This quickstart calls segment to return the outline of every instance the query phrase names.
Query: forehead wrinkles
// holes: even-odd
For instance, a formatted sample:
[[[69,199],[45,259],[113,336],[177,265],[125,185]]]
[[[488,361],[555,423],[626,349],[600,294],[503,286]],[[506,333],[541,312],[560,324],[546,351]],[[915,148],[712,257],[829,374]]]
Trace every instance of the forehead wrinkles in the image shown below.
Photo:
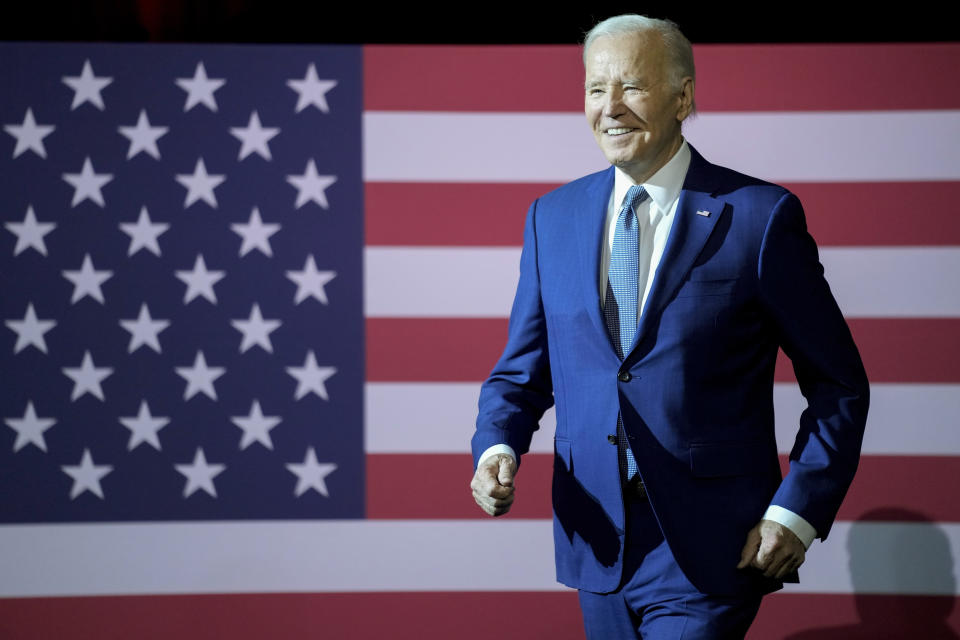
[[[664,73],[666,64],[662,43],[658,41],[659,33],[642,33],[600,37],[592,43],[588,52],[585,74],[587,84],[616,81],[633,80],[644,80],[651,82],[659,80]]]

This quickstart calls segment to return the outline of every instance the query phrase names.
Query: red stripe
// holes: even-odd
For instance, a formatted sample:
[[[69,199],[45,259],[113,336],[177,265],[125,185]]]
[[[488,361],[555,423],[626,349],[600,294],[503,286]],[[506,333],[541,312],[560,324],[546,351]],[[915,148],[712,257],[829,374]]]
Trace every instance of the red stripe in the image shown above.
[[[369,454],[367,458],[367,516],[376,519],[473,519],[488,517],[474,504],[468,484],[472,476],[472,458],[467,454]],[[842,520],[867,520],[960,521],[960,505],[951,491],[941,489],[954,486],[960,474],[960,457],[944,456],[869,456],[863,456],[854,482],[837,516]],[[549,454],[529,454],[524,457],[516,480],[518,497],[507,518],[543,519],[551,517],[551,478],[553,457]],[[429,469],[431,492],[428,501],[418,492],[396,491],[396,478],[408,476],[410,469]],[[781,455],[781,466],[786,472],[786,456]]]
[[[698,69],[697,100],[701,111],[761,111],[950,109],[960,108],[960,84],[943,80],[960,66],[960,44],[759,45],[696,45],[695,56]],[[368,46],[364,48],[364,98],[366,110],[423,111],[506,111],[575,112],[583,109],[583,73],[579,46]]]
[[[960,607],[956,596],[913,596],[862,594],[794,594],[776,593],[764,599],[758,616],[745,640],[852,640],[956,638],[960,629]]]
[[[543,183],[391,183],[367,182],[365,188],[367,245],[402,246],[519,246],[522,242],[525,213],[533,200],[559,185]],[[883,183],[805,183],[784,185],[800,197],[806,212],[810,231],[821,246],[941,246],[960,245],[960,216],[955,215],[952,203],[960,202],[960,182],[921,182]]]
[[[473,474],[472,457],[468,454],[367,454],[366,462],[367,517],[373,519],[474,519],[487,517],[474,503],[469,485]],[[530,454],[523,457],[516,481],[518,499],[506,518],[542,519],[553,517],[550,497],[553,456],[546,454]],[[409,476],[410,469],[428,469],[430,492],[427,500],[419,491],[397,491],[395,479]]]
[[[507,320],[499,318],[488,319],[420,318],[368,318],[366,322],[367,338],[367,380],[373,382],[481,381],[486,378],[502,351],[507,338]],[[848,321],[872,382],[896,382],[951,383],[960,382],[960,318],[853,318]],[[794,378],[789,363],[781,354],[776,373],[777,381],[789,381]]]
[[[527,209],[535,199],[559,185],[534,183],[388,183],[366,182],[365,187],[366,245],[423,246],[518,246],[522,244],[524,220]]]
[[[582,640],[584,635],[576,593],[568,591],[550,592],[452,592],[313,594],[240,594],[0,599],[0,628],[4,637],[20,640],[130,638],[145,640],[228,638],[235,640],[259,640],[263,638],[389,638],[393,640],[421,640],[425,638],[455,638],[459,640],[488,640],[492,637]],[[922,596],[795,594],[776,594],[766,597],[746,640],[848,640],[884,638],[955,638],[960,630],[960,607],[953,596]]]
[[[944,74],[960,66],[960,44],[943,44],[733,45],[712,45],[695,47],[698,107],[704,111],[776,111],[950,109],[960,107],[960,84],[943,82]],[[891,77],[897,78],[898,89],[891,91]]]
[[[799,197],[804,206],[810,232],[821,246],[939,246],[960,245],[960,217],[954,214],[953,203],[960,202],[960,182],[875,182],[871,183],[805,183],[784,185]]]
[[[583,74],[578,47],[566,46],[364,46],[364,110],[426,111],[583,111]]]

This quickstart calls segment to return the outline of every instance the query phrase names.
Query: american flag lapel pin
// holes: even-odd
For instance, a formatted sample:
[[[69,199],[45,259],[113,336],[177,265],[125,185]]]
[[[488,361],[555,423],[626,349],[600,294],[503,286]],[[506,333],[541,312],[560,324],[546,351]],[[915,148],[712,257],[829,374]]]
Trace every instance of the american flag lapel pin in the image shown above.
[[[710,211],[706,210],[700,210],[696,211],[696,214],[705,217],[709,217],[710,215]]]

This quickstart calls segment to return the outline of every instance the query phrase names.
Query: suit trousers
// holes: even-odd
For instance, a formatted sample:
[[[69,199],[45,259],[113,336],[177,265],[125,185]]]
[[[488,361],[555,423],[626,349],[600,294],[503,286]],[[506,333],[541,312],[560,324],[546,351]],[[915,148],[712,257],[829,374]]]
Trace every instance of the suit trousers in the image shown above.
[[[627,545],[624,551],[624,576],[618,590],[608,594],[599,594],[580,590],[579,597],[588,640],[613,640],[641,638],[648,640],[732,640],[743,638],[759,609],[762,594],[731,597],[707,595],[699,592],[688,580],[676,562],[647,499],[635,497],[626,500],[627,516]],[[709,533],[704,533],[704,544],[710,544]]]

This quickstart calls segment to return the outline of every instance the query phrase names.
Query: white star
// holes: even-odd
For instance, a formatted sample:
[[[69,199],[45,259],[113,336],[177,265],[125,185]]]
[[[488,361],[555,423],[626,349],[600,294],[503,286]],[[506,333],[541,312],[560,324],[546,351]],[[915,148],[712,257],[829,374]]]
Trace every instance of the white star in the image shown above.
[[[299,94],[295,111],[298,113],[309,106],[314,106],[324,113],[329,113],[329,108],[325,94],[337,85],[337,80],[319,80],[315,66],[312,62],[308,67],[305,77],[301,80],[292,79],[287,81],[287,85]]]
[[[88,101],[99,109],[104,111],[104,103],[100,91],[113,82],[113,77],[98,77],[94,75],[89,59],[84,62],[80,76],[63,77],[62,81],[75,91],[70,110],[74,109]]]
[[[89,491],[103,500],[104,495],[99,481],[112,471],[113,467],[109,465],[94,465],[89,449],[84,449],[79,465],[61,465],[62,470],[74,480],[70,495],[71,501],[85,491]]]
[[[283,324],[280,320],[265,320],[262,316],[258,304],[254,303],[249,318],[245,320],[231,320],[231,325],[243,334],[240,350],[242,354],[255,345],[259,346],[271,354],[273,350],[269,335]]]
[[[202,393],[214,400],[218,400],[214,386],[214,381],[225,373],[225,367],[208,367],[202,351],[198,351],[194,363],[191,367],[176,367],[175,372],[188,382],[184,394],[184,400],[188,400],[198,393]]]
[[[314,354],[310,349],[302,367],[286,367],[286,371],[299,382],[295,394],[295,399],[298,400],[310,393],[315,393],[324,400],[330,400],[324,382],[337,372],[336,367],[319,367]]]
[[[248,224],[238,223],[229,225],[231,229],[242,237],[242,244],[239,255],[242,257],[252,250],[257,249],[269,257],[272,257],[272,250],[268,238],[281,229],[281,225],[273,223],[263,224],[258,207],[253,207]]]
[[[225,276],[225,271],[220,270],[208,271],[202,254],[198,254],[192,271],[180,270],[175,272],[176,277],[185,283],[187,287],[184,299],[184,304],[188,303],[196,297],[201,296],[214,304],[218,303],[213,286]]]
[[[192,464],[180,464],[174,465],[177,471],[186,477],[187,481],[184,490],[184,498],[188,497],[200,488],[213,497],[217,497],[216,490],[212,479],[227,469],[225,464],[211,464],[207,462],[202,448],[198,448]]]
[[[119,420],[131,433],[128,445],[128,452],[143,443],[149,444],[159,451],[161,447],[158,436],[158,431],[167,425],[171,421],[166,417],[153,417],[146,401],[142,399],[137,417],[120,417]]]
[[[127,156],[128,161],[140,152],[145,152],[156,159],[160,160],[160,154],[157,144],[157,140],[169,131],[169,127],[158,126],[151,127],[145,110],[141,109],[138,120],[135,126],[122,126],[118,127],[119,132],[130,140],[130,145]]]
[[[101,191],[102,187],[113,179],[113,174],[96,174],[89,157],[86,157],[80,173],[76,174],[62,174],[62,178],[76,189],[70,207],[74,207],[86,199],[90,199],[101,207],[106,205]]]
[[[252,153],[255,152],[268,161],[272,159],[268,142],[280,132],[280,128],[262,127],[257,111],[252,111],[247,127],[230,127],[230,133],[242,142],[238,160],[242,160]]]
[[[18,434],[13,447],[13,451],[16,452],[31,443],[46,453],[47,450],[43,433],[55,424],[56,420],[52,418],[39,418],[36,413],[32,401],[28,401],[24,416],[20,418],[6,418],[4,422]]]
[[[32,247],[43,255],[47,255],[44,237],[58,226],[54,223],[41,223],[37,220],[32,206],[28,206],[23,223],[9,222],[4,225],[9,231],[17,236],[17,241],[14,251],[14,256]]]
[[[169,229],[170,223],[152,223],[146,206],[142,206],[137,223],[120,223],[119,228],[131,238],[127,256],[131,256],[141,249],[146,249],[158,256],[162,255],[157,238]]]
[[[185,113],[198,104],[202,104],[215,113],[218,107],[213,93],[226,83],[225,79],[208,79],[203,62],[198,62],[193,78],[178,78],[175,82],[182,89],[188,92],[184,108]]]
[[[146,345],[158,353],[162,353],[157,334],[171,325],[169,320],[152,320],[147,305],[143,302],[137,320],[119,320],[120,326],[132,334],[128,348],[128,353],[132,353],[141,346]]]
[[[96,368],[89,351],[85,351],[81,367],[66,367],[62,368],[63,373],[74,381],[74,387],[71,397],[71,402],[75,401],[85,393],[89,393],[102,401],[106,400],[100,383],[113,373],[113,368],[107,367]]]
[[[52,125],[38,125],[35,120],[31,109],[27,108],[23,123],[19,125],[12,124],[4,125],[4,130],[11,135],[16,138],[16,145],[12,157],[15,158],[29,150],[33,151],[42,158],[46,158],[46,152],[43,142],[43,138],[51,134],[56,128]]]
[[[325,478],[338,468],[335,463],[318,463],[315,452],[313,447],[308,447],[303,464],[289,463],[284,466],[298,477],[297,485],[294,491],[295,496],[299,497],[311,488],[326,497],[330,496],[326,485]]]
[[[70,304],[74,304],[85,296],[88,295],[104,305],[105,301],[100,285],[112,276],[114,272],[107,270],[99,271],[95,270],[89,254],[85,254],[80,270],[63,270],[63,276],[74,284],[74,290]]]
[[[58,324],[53,320],[38,320],[32,303],[29,303],[23,320],[9,320],[5,322],[6,326],[17,333],[17,341],[14,347],[15,354],[29,346],[34,346],[42,352],[47,354],[47,349],[44,335]]]
[[[237,416],[231,417],[231,421],[244,432],[239,446],[242,451],[255,441],[272,450],[273,446],[269,431],[275,427],[283,420],[278,416],[264,416],[258,401],[254,399],[249,416]]]
[[[318,204],[322,209],[329,209],[329,204],[324,190],[337,181],[337,177],[332,175],[318,175],[315,161],[310,158],[303,175],[288,175],[286,180],[298,190],[295,208],[299,208],[308,202],[312,201]]]
[[[203,159],[199,157],[193,174],[176,174],[176,180],[188,190],[183,208],[187,208],[197,201],[201,199],[213,208],[217,209],[217,203],[214,191],[226,178],[225,174],[213,175],[208,174]]]
[[[336,277],[336,271],[318,271],[312,254],[307,257],[304,269],[300,271],[291,270],[286,272],[287,277],[298,285],[295,297],[295,305],[310,297],[314,297],[325,306],[329,302],[324,287],[329,282]]]

